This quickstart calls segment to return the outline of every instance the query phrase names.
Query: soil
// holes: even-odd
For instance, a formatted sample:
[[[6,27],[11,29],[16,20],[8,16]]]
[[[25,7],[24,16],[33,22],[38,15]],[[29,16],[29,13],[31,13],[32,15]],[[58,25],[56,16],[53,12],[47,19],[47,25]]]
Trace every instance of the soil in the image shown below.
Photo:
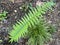
[[[4,20],[0,21],[0,40],[2,40],[0,43],[0,45],[28,45],[26,44],[27,40],[26,38],[22,38],[17,42],[9,43],[10,38],[9,40],[8,36],[10,35],[8,35],[9,31],[11,31],[13,28],[12,27],[17,21],[21,19],[21,17],[22,17],[26,14],[24,13],[28,13],[29,7],[30,2],[34,8],[35,7],[37,3],[37,1],[45,2],[46,1],[50,1],[48,0],[32,0],[34,1],[30,0],[0,0],[0,13],[4,11],[5,11],[9,12],[7,14],[7,16]],[[56,3],[55,7],[54,7],[52,12],[50,12],[48,11],[45,15],[45,17],[47,21],[48,22],[55,26],[57,31],[57,32],[53,34],[53,40],[47,44],[45,45],[60,45],[60,0],[54,0],[55,4]],[[25,6],[25,7],[22,6],[26,5]]]

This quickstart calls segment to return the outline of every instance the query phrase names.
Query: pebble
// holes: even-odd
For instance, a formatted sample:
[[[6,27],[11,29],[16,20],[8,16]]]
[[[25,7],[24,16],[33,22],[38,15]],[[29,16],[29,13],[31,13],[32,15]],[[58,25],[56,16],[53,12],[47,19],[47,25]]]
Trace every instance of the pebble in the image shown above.
[[[17,11],[18,10],[14,10],[15,14]]]

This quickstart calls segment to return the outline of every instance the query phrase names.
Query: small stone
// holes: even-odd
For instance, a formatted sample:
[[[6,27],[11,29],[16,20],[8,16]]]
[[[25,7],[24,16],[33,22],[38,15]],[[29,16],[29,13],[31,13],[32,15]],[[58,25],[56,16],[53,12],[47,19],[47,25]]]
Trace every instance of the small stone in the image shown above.
[[[41,6],[43,3],[44,2],[38,1],[37,0],[36,5]]]
[[[17,10],[14,10],[14,12],[17,12]]]
[[[52,21],[48,21],[48,23],[52,23]]]
[[[17,19],[17,16],[15,16],[15,19]]]
[[[4,23],[7,23],[7,20],[4,19]]]
[[[22,7],[18,7],[21,9],[22,9]]]

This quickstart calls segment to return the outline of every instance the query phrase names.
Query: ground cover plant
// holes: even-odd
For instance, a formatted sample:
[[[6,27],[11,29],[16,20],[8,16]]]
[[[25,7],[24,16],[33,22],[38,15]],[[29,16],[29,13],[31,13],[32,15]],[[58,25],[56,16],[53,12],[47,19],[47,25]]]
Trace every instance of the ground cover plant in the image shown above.
[[[17,21],[17,22],[14,26],[13,24],[13,29],[9,34],[11,39],[10,42],[16,41],[14,42],[18,41],[19,38],[24,37],[24,35],[29,34],[29,36],[28,45],[44,45],[42,44],[46,41],[44,40],[48,41],[46,40],[50,39],[51,34],[49,33],[47,27],[45,25],[45,21],[44,23],[43,18],[41,18],[43,13],[44,14],[45,14],[47,10],[51,9],[53,5],[54,7],[55,3],[53,2],[46,2],[41,6],[36,6],[35,8],[31,8],[31,12],[30,9],[28,14],[24,14],[26,15],[22,17],[21,20]],[[40,19],[39,20],[39,18],[40,18]],[[37,25],[37,26],[36,27],[36,25]],[[33,27],[33,28],[32,29],[32,27]],[[29,28],[30,28],[30,29],[29,30]],[[40,39],[40,40],[39,41],[39,39]],[[43,40],[43,41],[42,42],[42,40]]]
[[[28,29],[28,33],[27,33],[29,38],[27,43],[29,44],[27,45],[44,45],[44,43],[50,42],[49,41],[52,37],[52,33],[56,31],[54,27],[54,26],[48,24],[44,18],[43,19],[43,15],[42,17],[40,16],[39,22],[33,27],[29,27]]]

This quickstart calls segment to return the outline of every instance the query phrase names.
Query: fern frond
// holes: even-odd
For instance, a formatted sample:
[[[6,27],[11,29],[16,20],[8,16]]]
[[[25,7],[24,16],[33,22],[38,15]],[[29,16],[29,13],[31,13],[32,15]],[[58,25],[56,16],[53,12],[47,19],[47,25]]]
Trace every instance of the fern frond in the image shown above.
[[[13,25],[13,29],[9,34],[11,39],[10,42],[17,41],[18,41],[18,39],[22,37],[22,35],[23,37],[26,32],[27,34],[27,28],[33,26],[38,22],[40,21],[38,21],[39,19],[38,20],[39,16],[43,16],[41,15],[46,13],[45,12],[49,9],[53,7],[52,6],[55,4],[52,2],[46,2],[41,6],[36,6],[36,8],[31,8],[31,12],[30,9],[28,14],[24,14],[26,15],[21,19],[23,20],[17,21],[17,24]]]
[[[29,38],[27,44],[30,45],[44,45],[44,43],[50,42],[49,41],[52,37],[52,32],[53,34],[55,30],[54,26],[51,25],[47,23],[48,22],[44,19],[43,15],[42,18],[40,15],[39,21],[40,22],[34,25],[36,26],[32,27],[30,27],[29,26],[27,35]],[[48,28],[47,29],[47,27],[48,27]]]

